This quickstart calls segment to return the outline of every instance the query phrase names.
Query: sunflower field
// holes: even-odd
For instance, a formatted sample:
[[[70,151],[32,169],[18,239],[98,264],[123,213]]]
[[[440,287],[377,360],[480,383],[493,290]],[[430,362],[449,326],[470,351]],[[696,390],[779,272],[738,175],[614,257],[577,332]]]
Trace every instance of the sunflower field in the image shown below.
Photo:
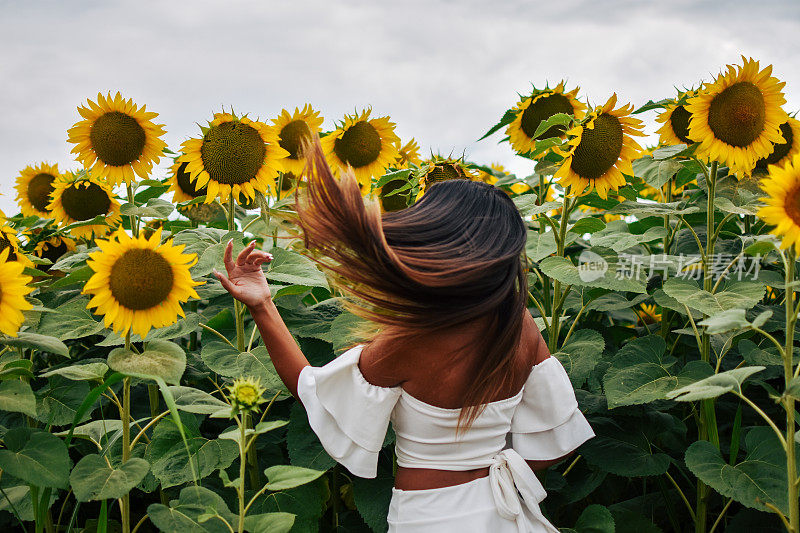
[[[304,174],[302,147],[317,134],[334,173],[353,171],[367,200],[386,212],[410,207],[435,182],[456,179],[480,180],[500,187],[511,196],[528,224],[529,306],[553,355],[567,368],[581,407],[597,434],[571,457],[540,475],[548,492],[543,512],[565,531],[614,533],[800,531],[797,402],[800,398],[800,354],[797,350],[797,255],[800,250],[800,123],[784,109],[783,83],[757,61],[743,57],[711,79],[638,108],[605,94],[598,105],[564,82],[523,93],[482,137],[503,142],[536,170],[524,178],[507,173],[501,166],[434,154],[424,158],[415,139],[400,140],[390,117],[368,108],[329,123],[309,104],[266,121],[221,111],[172,152],[157,114],[117,93],[100,94],[77,108],[76,123],[66,134],[76,161],[66,166],[33,161],[17,177],[18,214],[0,217],[0,530],[35,532],[254,532],[385,531],[394,467],[392,431],[386,437],[376,479],[355,478],[328,456],[310,428],[304,410],[281,383],[246,309],[228,295],[214,276],[229,240],[237,252],[254,240],[275,259],[264,267],[275,302],[290,330],[313,365],[324,365],[357,341],[360,319],[344,309],[342,294],[317,266],[315,251],[305,249],[293,205]],[[650,113],[660,125],[657,146],[645,146],[642,117]]]

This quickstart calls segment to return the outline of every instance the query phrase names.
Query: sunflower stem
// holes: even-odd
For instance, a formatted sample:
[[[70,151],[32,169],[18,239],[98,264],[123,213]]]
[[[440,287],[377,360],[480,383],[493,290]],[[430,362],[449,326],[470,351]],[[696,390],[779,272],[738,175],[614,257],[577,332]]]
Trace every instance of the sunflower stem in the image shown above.
[[[798,500],[798,485],[794,482],[797,477],[795,442],[796,423],[795,418],[795,400],[791,395],[783,394],[783,402],[786,413],[786,456],[789,516],[790,532],[797,533],[800,529],[800,504]],[[790,247],[786,255],[785,296],[786,330],[785,348],[783,355],[785,385],[787,389],[794,376],[793,360],[794,346],[794,331],[797,315],[794,304],[794,288],[793,284],[795,273],[796,253],[794,247]]]
[[[238,494],[239,505],[238,528],[238,533],[244,533],[245,509],[245,485],[246,449],[246,440],[247,412],[241,411],[241,418],[239,422],[240,436],[239,440],[240,460]]]
[[[137,238],[139,233],[138,222],[138,216],[134,214],[130,216],[130,222],[132,235]],[[131,205],[135,207],[135,199],[131,183],[126,183],[127,193],[128,197],[128,201]]]
[[[715,216],[715,189],[718,164],[715,160],[711,165],[710,171],[706,174],[707,196],[706,243],[703,259],[703,268],[704,290],[709,292],[713,291],[713,280],[711,268],[713,262],[715,230],[714,226]],[[700,440],[709,440],[719,449],[719,438],[717,433],[713,398],[708,400],[701,400],[701,406],[698,427],[698,436]],[[697,480],[697,493],[695,533],[705,533],[707,524],[709,488],[703,481]],[[710,337],[704,330],[701,340],[701,361],[710,362]]]
[[[553,287],[553,302],[551,312],[551,328],[548,329],[548,347],[551,353],[556,353],[558,346],[558,342],[560,331],[560,320],[561,310],[563,302],[562,297],[561,284],[559,280],[554,280]],[[556,238],[557,250],[557,256],[564,257],[567,228],[570,212],[570,204],[568,194],[568,189],[564,191],[562,214],[559,226],[559,231]]]
[[[131,451],[130,419],[131,395],[131,378],[127,377],[123,381],[123,395],[121,419],[122,419],[122,460],[123,464],[130,459]],[[122,525],[122,533],[130,533],[130,499],[129,494],[125,494],[122,499],[121,511]],[[131,348],[131,333],[129,329],[125,336],[125,349],[129,351]]]

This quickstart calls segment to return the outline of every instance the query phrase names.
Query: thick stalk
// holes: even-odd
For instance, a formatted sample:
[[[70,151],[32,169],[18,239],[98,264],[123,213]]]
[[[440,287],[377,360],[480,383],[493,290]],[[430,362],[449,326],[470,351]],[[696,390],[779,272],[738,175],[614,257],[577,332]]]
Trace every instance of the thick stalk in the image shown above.
[[[123,395],[121,419],[122,425],[122,462],[125,463],[130,459],[131,451],[130,418],[131,399],[130,388],[130,378],[123,379]],[[130,533],[130,502],[129,493],[122,497],[121,511],[122,525],[122,529],[123,533]],[[125,336],[125,350],[131,351],[130,329]]]
[[[713,288],[713,281],[711,269],[713,262],[715,227],[714,229],[715,197],[715,188],[718,163],[713,161],[706,182],[708,195],[707,202],[706,246],[703,261],[704,290],[711,292]],[[706,533],[707,521],[709,487],[699,480],[697,484],[697,492],[695,533]],[[713,400],[701,400],[698,434],[700,440],[709,440],[711,419],[714,415]],[[708,334],[703,332],[701,342],[701,360],[710,362],[710,339]],[[719,447],[717,438],[712,438]]]
[[[239,440],[240,458],[239,480],[238,491],[239,506],[238,533],[244,533],[245,509],[245,486],[246,450],[246,440],[247,414],[242,411],[240,425],[240,436]]]
[[[237,349],[241,352],[245,352],[244,326],[243,321],[243,308],[238,300],[234,299],[234,315],[236,327]],[[231,193],[228,208],[228,229],[232,232],[236,230],[235,217],[235,209],[236,205],[234,196]]]
[[[138,219],[136,215],[130,215],[130,219],[131,231],[134,237],[138,237]],[[135,200],[132,185],[129,183],[126,184],[127,189],[128,201],[131,205],[135,207]]]
[[[669,214],[664,215],[664,221],[665,235],[663,241],[663,254],[668,255],[671,245],[671,227]],[[669,333],[669,311],[666,307],[662,309],[661,324],[661,336],[666,340]],[[672,184],[673,177],[666,185],[666,190],[665,201],[668,203],[672,201]]]
[[[559,280],[554,280],[553,289],[553,296],[551,312],[551,326],[548,330],[548,347],[551,353],[557,352],[560,330],[560,322],[562,305],[559,305],[562,295],[561,290],[561,284]],[[562,214],[559,226],[559,231],[556,237],[557,252],[557,256],[564,257],[565,251],[565,244],[569,214],[569,204],[568,191],[564,190]]]
[[[798,500],[798,486],[796,482],[797,475],[795,447],[795,401],[793,397],[785,394],[783,402],[786,413],[786,455],[789,509],[789,522],[792,533],[800,533],[800,504]],[[794,288],[792,284],[794,280],[796,257],[794,248],[790,247],[787,256],[785,284],[786,336],[784,354],[784,367],[785,385],[787,389],[794,375],[793,361],[794,345],[794,331],[796,319],[794,304]]]

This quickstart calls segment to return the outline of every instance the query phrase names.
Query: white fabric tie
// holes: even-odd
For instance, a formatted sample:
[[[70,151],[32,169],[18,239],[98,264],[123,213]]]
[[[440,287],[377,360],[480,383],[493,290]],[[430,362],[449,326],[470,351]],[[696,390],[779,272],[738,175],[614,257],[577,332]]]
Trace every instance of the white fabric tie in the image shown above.
[[[489,472],[489,478],[496,507],[500,516],[506,519],[515,521],[520,533],[527,533],[525,526],[526,522],[523,511],[523,504],[541,523],[546,530],[553,533],[559,533],[557,529],[545,518],[539,507],[539,503],[544,500],[547,494],[545,490],[534,473],[523,458],[514,450],[510,448],[500,452],[493,457]]]

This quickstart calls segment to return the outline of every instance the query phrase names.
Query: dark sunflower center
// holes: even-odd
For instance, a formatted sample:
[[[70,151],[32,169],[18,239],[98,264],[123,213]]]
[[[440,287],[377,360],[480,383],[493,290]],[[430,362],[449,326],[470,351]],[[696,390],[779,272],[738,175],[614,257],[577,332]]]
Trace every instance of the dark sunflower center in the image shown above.
[[[334,151],[341,161],[349,164],[355,168],[359,168],[371,164],[379,157],[381,150],[381,139],[376,129],[369,123],[365,121],[360,121],[355,124],[345,131],[341,138],[335,140]]]
[[[176,173],[176,178],[178,185],[182,191],[193,198],[196,198],[207,194],[207,186],[202,187],[198,190],[195,186],[196,182],[192,182],[190,178],[191,175],[185,171],[188,164],[186,163],[181,163]]]
[[[297,177],[291,172],[288,172],[283,174],[281,181],[281,191],[284,192],[291,190],[295,185],[297,181]]]
[[[796,186],[786,194],[784,208],[787,214],[796,225],[800,226],[800,186]]]
[[[111,166],[121,166],[129,164],[139,159],[145,146],[146,138],[146,133],[136,119],[124,113],[117,111],[113,111],[104,114],[97,118],[91,127],[90,136],[92,147],[100,160]]]
[[[56,245],[49,243],[44,246],[41,252],[40,257],[45,258],[49,260],[54,263],[62,256],[68,251],[67,245],[63,240],[59,240],[59,243]],[[46,268],[49,268],[49,264]]]
[[[528,137],[532,138],[541,122],[558,113],[573,114],[574,110],[572,105],[567,97],[559,93],[555,93],[541,98],[526,108],[523,112],[521,120],[521,128]],[[539,135],[536,139],[542,139],[560,136],[564,134],[566,130],[565,126],[552,126],[543,133]]]
[[[145,310],[160,304],[168,298],[173,286],[173,273],[169,262],[158,252],[148,249],[130,249],[123,253],[111,268],[110,279],[110,289],[113,296],[123,307],[134,310]]]
[[[756,168],[767,170],[768,165],[777,163],[787,156],[791,150],[793,143],[793,132],[788,122],[784,122],[780,127],[780,130],[786,142],[784,143],[774,144],[772,153],[764,159],[759,160],[756,164]]]
[[[744,147],[749,145],[759,137],[764,130],[766,109],[763,95],[757,86],[750,82],[738,82],[719,93],[712,101],[709,108],[708,123],[716,138],[734,147]]]
[[[17,258],[16,250],[15,246],[11,243],[10,239],[2,232],[0,232],[0,254],[6,249],[10,250],[7,257],[7,261],[15,261]]]
[[[426,181],[428,184],[455,179],[466,179],[466,175],[462,169],[456,164],[444,163],[440,163],[435,165],[431,171],[426,175]]]
[[[579,145],[575,149],[571,164],[571,169],[582,178],[593,180],[601,177],[618,161],[623,145],[623,129],[619,121],[615,116],[603,113],[594,120],[594,129],[584,127]]]
[[[381,202],[384,210],[388,212],[401,210],[408,206],[408,191],[404,191],[400,193],[389,196],[387,195],[401,187],[408,182],[404,180],[394,180],[387,183],[382,187],[381,194]]]
[[[46,173],[39,173],[32,178],[28,185],[27,192],[28,199],[35,209],[42,212],[50,212],[47,207],[51,200],[50,195],[54,189],[52,184],[55,179],[53,175]]]
[[[79,186],[73,185],[65,189],[61,198],[61,202],[64,210],[69,217],[76,221],[90,220],[98,216],[107,214],[111,205],[111,200],[108,194],[98,185],[94,183],[90,183],[88,187]]]
[[[299,120],[295,120],[290,122],[283,127],[280,133],[279,145],[290,153],[289,158],[296,160],[300,158],[303,142],[311,136],[311,131],[305,121]]]
[[[686,110],[684,106],[679,106],[675,108],[670,116],[670,125],[676,137],[683,143],[689,145],[693,143],[688,137],[691,114]]]
[[[231,185],[247,183],[256,177],[264,162],[266,151],[265,143],[258,131],[250,125],[235,121],[230,121],[213,127],[205,134],[201,150],[201,156],[205,170],[209,173],[211,179],[220,183]]]

